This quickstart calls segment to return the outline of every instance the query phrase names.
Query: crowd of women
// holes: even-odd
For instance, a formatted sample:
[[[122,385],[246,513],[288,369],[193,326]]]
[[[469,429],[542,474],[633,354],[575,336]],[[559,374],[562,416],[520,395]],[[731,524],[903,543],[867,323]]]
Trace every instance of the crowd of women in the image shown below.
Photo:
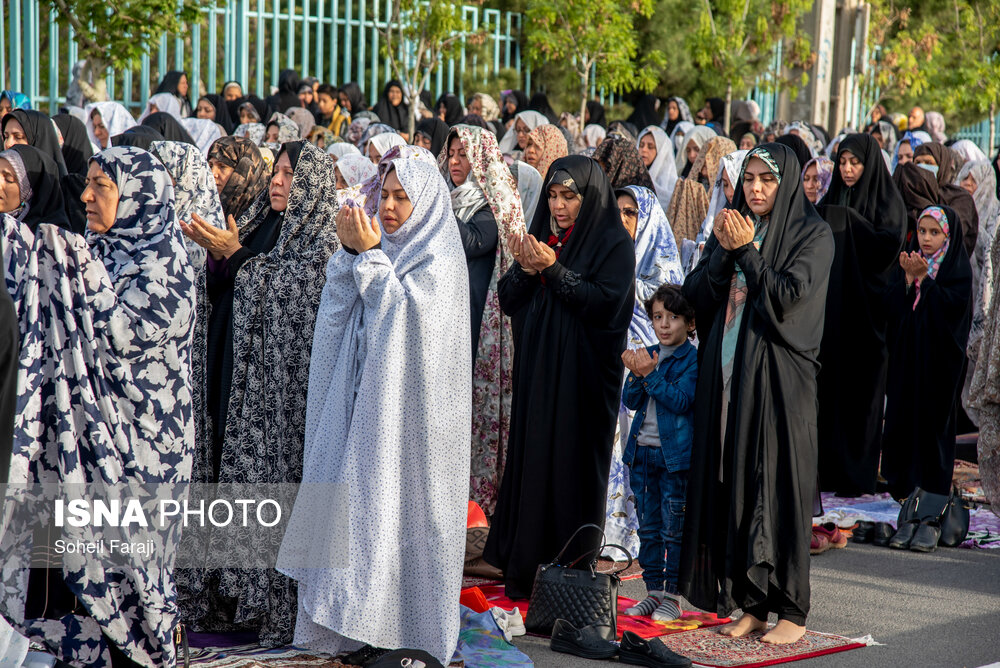
[[[332,483],[349,488],[347,528],[324,521],[325,497],[300,492],[274,569],[100,568],[81,560],[48,570],[31,561],[34,527],[10,522],[0,540],[3,583],[0,611],[19,631],[73,665],[174,665],[176,627],[207,632],[253,631],[263,647],[297,643],[360,660],[381,648],[418,647],[446,663],[457,646],[467,503],[471,498],[492,518],[484,558],[502,571],[509,597],[528,597],[539,565],[549,562],[580,525],[602,524],[608,540],[638,554],[634,500],[621,453],[631,414],[621,403],[622,351],[658,342],[643,303],[664,283],[683,284],[697,315],[700,370],[680,589],[695,606],[727,613],[736,608],[803,624],[809,607],[808,544],[818,489],[854,496],[876,491],[880,479],[898,499],[915,489],[948,493],[960,420],[978,422],[984,486],[997,499],[1000,432],[1000,329],[993,269],[1000,253],[997,167],[971,141],[947,142],[934,115],[917,109],[901,121],[876,108],[868,127],[835,135],[807,122],[761,124],[754,102],[734,102],[729,129],[717,97],[693,114],[683,98],[643,96],[627,120],[608,122],[601,103],[589,101],[583,118],[553,112],[544,93],[427,97],[410,110],[399,82],[389,81],[371,112],[356,82],[337,88],[284,71],[277,92],[263,101],[234,81],[193,101],[185,73],[169,73],[137,118],[116,102],[96,102],[49,117],[9,90],[1,94],[0,208],[4,257],[2,369],[3,471],[10,483]],[[336,542],[347,547],[347,565],[307,568]]]

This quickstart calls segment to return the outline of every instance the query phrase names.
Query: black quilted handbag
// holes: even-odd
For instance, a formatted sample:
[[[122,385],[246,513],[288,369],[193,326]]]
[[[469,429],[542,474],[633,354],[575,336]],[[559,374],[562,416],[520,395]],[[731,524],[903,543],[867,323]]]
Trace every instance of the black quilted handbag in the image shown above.
[[[627,550],[619,545],[605,543],[602,529],[593,523],[580,526],[567,542],[553,562],[538,567],[525,622],[526,631],[550,637],[556,619],[567,620],[578,628],[595,625],[601,627],[607,640],[614,640],[617,635],[617,599],[620,582],[618,574],[630,567],[634,561]],[[591,527],[602,534],[601,545],[595,550],[584,554],[564,566],[564,554],[579,532]],[[610,573],[600,573],[595,570],[597,559],[604,547],[613,547],[625,553],[629,560],[625,567]],[[574,568],[583,558],[593,555],[586,570]]]

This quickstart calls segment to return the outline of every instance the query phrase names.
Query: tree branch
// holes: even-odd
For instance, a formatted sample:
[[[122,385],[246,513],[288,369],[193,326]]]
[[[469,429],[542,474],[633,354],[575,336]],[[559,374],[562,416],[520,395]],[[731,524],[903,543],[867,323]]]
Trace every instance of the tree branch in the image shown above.
[[[106,51],[90,36],[89,31],[79,20],[66,4],[65,0],[51,0],[59,10],[60,14],[66,18],[76,33],[75,38],[81,41],[91,50],[102,55],[102,59],[106,59]]]

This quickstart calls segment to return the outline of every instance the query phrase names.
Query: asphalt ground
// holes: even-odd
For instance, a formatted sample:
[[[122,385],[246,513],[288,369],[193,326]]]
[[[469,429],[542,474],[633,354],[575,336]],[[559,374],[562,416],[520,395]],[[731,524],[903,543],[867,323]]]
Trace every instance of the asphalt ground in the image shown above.
[[[930,555],[850,543],[847,548],[814,556],[811,565],[811,610],[807,625],[809,629],[854,638],[869,635],[882,646],[866,647],[788,664],[805,668],[978,667],[1000,662],[1000,550],[939,549]],[[524,636],[514,641],[540,668],[595,667],[610,662],[592,661],[550,651],[547,639]],[[646,594],[640,579],[623,582],[620,594],[639,599]]]

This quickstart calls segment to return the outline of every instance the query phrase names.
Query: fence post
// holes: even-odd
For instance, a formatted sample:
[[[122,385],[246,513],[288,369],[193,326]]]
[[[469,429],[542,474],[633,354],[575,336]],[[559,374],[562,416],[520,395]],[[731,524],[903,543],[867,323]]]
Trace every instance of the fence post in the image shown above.
[[[60,85],[59,70],[59,51],[58,28],[55,11],[50,6],[49,13],[49,108],[50,114],[58,112],[59,83]],[[2,26],[0,26],[0,31],[2,31]]]

